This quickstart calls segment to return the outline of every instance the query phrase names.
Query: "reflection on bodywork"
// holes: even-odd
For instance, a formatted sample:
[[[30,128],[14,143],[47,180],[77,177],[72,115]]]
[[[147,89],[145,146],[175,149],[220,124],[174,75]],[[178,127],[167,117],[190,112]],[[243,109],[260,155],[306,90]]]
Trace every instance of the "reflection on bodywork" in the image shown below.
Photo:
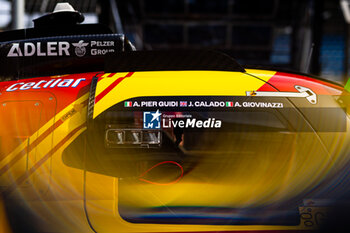
[[[149,118],[150,122],[156,118],[162,128],[157,130],[157,124],[144,126],[144,111],[131,110],[115,107],[105,112],[95,119],[92,127],[77,138],[63,153],[63,160],[66,165],[109,176],[118,177],[118,212],[124,220],[135,223],[150,223],[224,225],[300,225],[300,209],[306,194],[313,191],[329,171],[333,164],[329,152],[317,134],[306,127],[310,127],[301,114],[293,123],[285,116],[286,112],[298,116],[297,111],[290,107],[287,111],[262,110],[238,111],[183,111],[149,110],[147,113],[156,115]],[[303,127],[299,131],[292,125],[296,122]],[[220,121],[220,127],[215,127],[214,122]]]

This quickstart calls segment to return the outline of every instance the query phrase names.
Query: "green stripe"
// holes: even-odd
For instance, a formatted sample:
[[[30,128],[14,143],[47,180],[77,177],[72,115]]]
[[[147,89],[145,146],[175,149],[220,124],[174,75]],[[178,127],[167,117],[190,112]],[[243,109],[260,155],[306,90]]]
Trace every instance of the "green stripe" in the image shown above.
[[[345,86],[345,91],[346,89],[349,93],[350,91],[350,78],[349,78]]]

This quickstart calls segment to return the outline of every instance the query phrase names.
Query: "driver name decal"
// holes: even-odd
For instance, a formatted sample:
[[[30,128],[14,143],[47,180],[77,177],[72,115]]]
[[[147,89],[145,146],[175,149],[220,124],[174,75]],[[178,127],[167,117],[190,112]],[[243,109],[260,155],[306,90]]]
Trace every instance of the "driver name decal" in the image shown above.
[[[284,108],[283,103],[279,102],[266,102],[258,101],[260,102],[248,101],[234,101],[230,100],[224,101],[188,101],[183,100],[175,101],[170,100],[168,101],[155,101],[149,100],[151,101],[124,101],[124,107],[131,108],[131,107],[136,108],[175,108],[179,107],[184,108]]]

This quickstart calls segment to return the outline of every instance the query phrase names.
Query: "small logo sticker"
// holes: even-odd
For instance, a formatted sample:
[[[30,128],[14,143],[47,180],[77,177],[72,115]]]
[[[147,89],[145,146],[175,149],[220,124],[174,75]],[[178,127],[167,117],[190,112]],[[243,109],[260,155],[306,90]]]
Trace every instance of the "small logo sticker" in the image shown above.
[[[160,118],[161,114],[158,109],[156,112],[144,112],[143,115],[143,128],[146,129],[160,129],[161,127],[161,120]]]
[[[89,43],[85,43],[83,42],[85,41],[81,40],[77,43],[72,43],[73,46],[75,46],[75,54],[79,57],[83,57],[86,53],[86,48],[84,47],[88,46]]]

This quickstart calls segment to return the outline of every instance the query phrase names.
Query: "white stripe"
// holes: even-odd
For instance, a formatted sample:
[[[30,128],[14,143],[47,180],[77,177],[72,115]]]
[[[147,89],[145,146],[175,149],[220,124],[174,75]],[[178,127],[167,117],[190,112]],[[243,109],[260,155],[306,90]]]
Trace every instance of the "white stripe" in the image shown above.
[[[303,93],[297,92],[257,92],[247,91],[246,94],[248,96],[253,96],[270,97],[300,97],[305,98],[309,96],[310,95],[306,92],[301,92]]]
[[[246,95],[248,96],[267,97],[290,97],[305,98],[312,104],[316,104],[317,102],[317,97],[316,95],[311,89],[304,87],[296,85],[295,88],[295,89],[300,92],[274,92],[254,91],[246,91]]]

